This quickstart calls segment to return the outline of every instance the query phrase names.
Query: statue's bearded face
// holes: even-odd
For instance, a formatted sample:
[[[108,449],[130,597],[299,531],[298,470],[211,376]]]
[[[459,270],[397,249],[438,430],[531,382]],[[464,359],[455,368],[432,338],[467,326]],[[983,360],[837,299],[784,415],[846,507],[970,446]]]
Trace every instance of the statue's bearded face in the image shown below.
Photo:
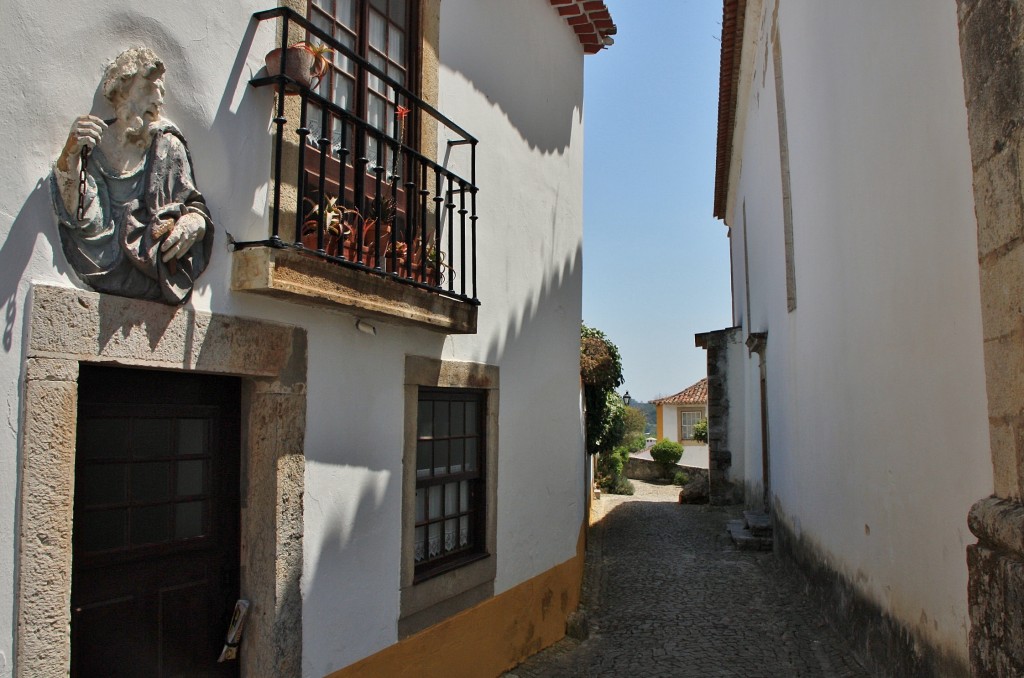
[[[117,117],[124,123],[125,141],[130,143],[147,144],[151,138],[154,126],[161,120],[164,91],[163,77],[148,78],[137,74],[116,109]]]

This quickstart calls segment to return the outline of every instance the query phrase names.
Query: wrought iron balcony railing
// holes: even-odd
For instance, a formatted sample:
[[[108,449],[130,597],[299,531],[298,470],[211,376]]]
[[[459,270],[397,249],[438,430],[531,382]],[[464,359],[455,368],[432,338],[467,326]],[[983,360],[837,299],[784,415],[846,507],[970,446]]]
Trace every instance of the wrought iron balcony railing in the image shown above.
[[[251,80],[251,86],[277,89],[270,238],[266,240],[234,243],[236,249],[257,246],[293,249],[310,256],[477,305],[476,139],[412,91],[323,30],[289,8],[281,7],[253,14],[255,22],[281,19],[281,70]],[[386,115],[370,121],[289,75],[289,37],[294,38],[296,27],[306,32],[307,41],[321,43],[361,69],[364,88],[372,78],[376,92],[387,95]],[[457,147],[468,147],[468,179],[446,166]],[[443,162],[418,150],[430,146],[444,150]],[[296,121],[286,116],[286,98],[299,102],[287,108]]]

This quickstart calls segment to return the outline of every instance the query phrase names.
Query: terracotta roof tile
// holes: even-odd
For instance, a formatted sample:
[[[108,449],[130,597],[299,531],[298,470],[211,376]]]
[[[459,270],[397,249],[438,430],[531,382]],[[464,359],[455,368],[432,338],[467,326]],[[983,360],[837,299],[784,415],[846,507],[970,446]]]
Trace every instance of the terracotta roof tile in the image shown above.
[[[739,74],[743,41],[746,0],[723,0],[723,24],[721,40],[721,50],[717,136],[716,168],[714,196],[714,217],[721,219],[725,218],[727,209],[728,185],[731,161],[739,80]]]
[[[707,391],[707,387],[708,381],[706,377],[696,383],[683,390],[673,395],[650,401],[654,404],[681,404],[685,405],[706,404],[708,400]]]
[[[616,27],[606,6],[604,0],[550,0],[550,4],[557,9],[559,15],[566,19],[575,32],[586,54],[594,54],[604,48],[603,40],[604,36],[615,35]]]

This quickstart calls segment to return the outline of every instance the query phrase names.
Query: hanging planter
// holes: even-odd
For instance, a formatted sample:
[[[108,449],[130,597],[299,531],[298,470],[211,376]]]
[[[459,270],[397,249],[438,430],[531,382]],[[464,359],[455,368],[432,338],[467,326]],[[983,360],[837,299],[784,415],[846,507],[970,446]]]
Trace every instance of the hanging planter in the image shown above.
[[[325,45],[313,45],[305,41],[301,41],[287,47],[286,64],[286,69],[283,74],[290,78],[304,88],[311,89],[316,87],[327,70],[329,64],[327,56],[332,51]],[[268,74],[273,76],[282,74],[282,48],[276,48],[268,53],[265,58]],[[288,85],[287,94],[293,94],[297,92],[293,85]]]

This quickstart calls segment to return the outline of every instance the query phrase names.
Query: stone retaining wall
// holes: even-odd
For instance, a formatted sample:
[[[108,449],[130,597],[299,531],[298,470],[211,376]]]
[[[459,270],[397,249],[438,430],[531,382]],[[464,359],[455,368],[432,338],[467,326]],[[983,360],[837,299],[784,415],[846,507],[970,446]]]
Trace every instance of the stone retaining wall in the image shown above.
[[[630,479],[646,481],[671,480],[671,476],[667,479],[660,464],[652,460],[634,457],[630,457],[624,470],[626,477]],[[701,480],[707,484],[709,470],[701,468],[676,464],[672,476],[677,471],[684,471],[689,475],[691,483]]]

